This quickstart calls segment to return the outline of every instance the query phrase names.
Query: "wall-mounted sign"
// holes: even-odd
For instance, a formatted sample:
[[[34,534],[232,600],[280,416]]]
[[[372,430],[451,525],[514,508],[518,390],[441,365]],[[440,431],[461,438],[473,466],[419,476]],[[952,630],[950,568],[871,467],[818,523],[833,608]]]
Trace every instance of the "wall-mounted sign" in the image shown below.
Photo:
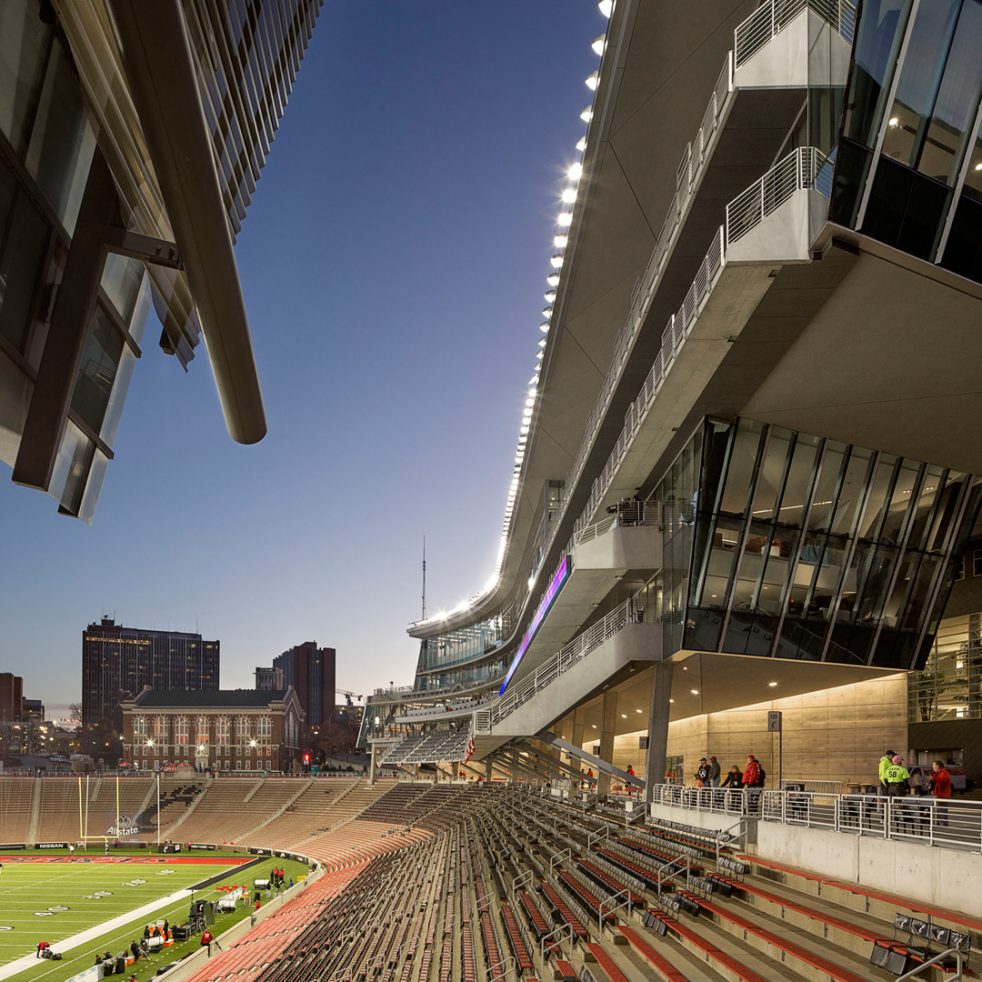
[[[565,555],[553,575],[545,592],[541,599],[530,624],[524,635],[499,691],[499,695],[503,695],[512,677],[559,593],[569,578],[572,564],[570,555]]]

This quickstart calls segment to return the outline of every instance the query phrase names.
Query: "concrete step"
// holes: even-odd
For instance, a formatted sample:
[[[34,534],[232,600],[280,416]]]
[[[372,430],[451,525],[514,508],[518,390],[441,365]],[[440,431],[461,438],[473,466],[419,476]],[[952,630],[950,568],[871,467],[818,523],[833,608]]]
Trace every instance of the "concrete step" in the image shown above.
[[[866,982],[875,975],[868,962],[868,958],[840,948],[808,929],[803,929],[777,917],[773,917],[739,900],[716,897],[710,901],[699,898],[704,912],[701,918],[711,915],[714,924],[760,954],[781,962],[799,978],[816,982]]]
[[[692,953],[670,937],[660,938],[651,930],[630,928],[626,935],[630,948],[618,946],[617,951],[627,951],[645,974],[638,976],[629,975],[629,978],[652,978],[665,982],[690,982],[697,979],[701,982],[719,982],[725,978],[702,959]]]
[[[709,917],[701,916],[696,919],[688,917],[669,923],[669,937],[729,982],[777,982],[781,980],[801,980],[802,976],[793,971],[779,959],[762,954],[714,923]],[[646,929],[646,941],[655,936],[653,932]]]

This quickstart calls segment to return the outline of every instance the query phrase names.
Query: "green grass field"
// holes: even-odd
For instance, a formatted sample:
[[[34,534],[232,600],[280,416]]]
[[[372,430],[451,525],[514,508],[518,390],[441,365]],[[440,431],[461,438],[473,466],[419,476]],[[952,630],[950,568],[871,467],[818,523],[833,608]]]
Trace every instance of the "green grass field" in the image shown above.
[[[110,864],[54,862],[36,863],[6,861],[0,879],[0,968],[23,955],[33,955],[38,940],[45,939],[58,951],[58,942],[226,871],[227,875],[218,883],[194,894],[196,899],[216,899],[222,883],[252,883],[254,878],[266,876],[275,864],[285,869],[287,878],[297,878],[307,872],[303,864],[281,859],[264,858],[261,864],[244,870],[229,866],[226,854],[206,853],[207,862],[186,865],[155,861],[169,858],[142,853],[131,862]],[[166,917],[174,924],[185,922],[190,901],[186,898],[161,907],[150,916],[128,922],[64,954],[62,961],[39,960],[31,968],[12,976],[13,981],[36,980],[59,982],[92,965],[95,952],[117,952],[142,935],[145,922]],[[199,946],[197,936],[188,942],[172,946],[148,963],[142,960],[135,971],[139,980],[152,978],[158,967]],[[244,909],[218,917],[213,932],[217,935],[248,914]],[[47,854],[46,859],[62,858]]]

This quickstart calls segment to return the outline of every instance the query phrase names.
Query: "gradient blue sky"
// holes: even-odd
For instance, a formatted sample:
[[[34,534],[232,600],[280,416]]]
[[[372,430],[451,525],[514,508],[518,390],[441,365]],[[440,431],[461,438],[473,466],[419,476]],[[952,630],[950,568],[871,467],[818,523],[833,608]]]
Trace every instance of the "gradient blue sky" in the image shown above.
[[[311,639],[338,648],[338,684],[361,693],[387,681],[411,682],[417,650],[404,627],[419,614],[421,541],[427,539],[429,607],[452,606],[476,590],[492,572],[521,411],[534,359],[561,180],[585,127],[578,114],[591,100],[582,80],[598,66],[589,44],[606,26],[594,0],[327,0],[238,243],[237,253],[269,420],[269,435],[254,448],[235,445],[225,431],[203,349],[187,375],[156,347],[154,324],[133,380],[93,527],[59,516],[52,499],[0,480],[0,610],[3,626],[0,668],[25,676],[25,694],[57,707],[79,699],[82,628],[108,611],[126,625],[191,630],[222,640],[222,687],[252,686],[252,670],[295,643]]]

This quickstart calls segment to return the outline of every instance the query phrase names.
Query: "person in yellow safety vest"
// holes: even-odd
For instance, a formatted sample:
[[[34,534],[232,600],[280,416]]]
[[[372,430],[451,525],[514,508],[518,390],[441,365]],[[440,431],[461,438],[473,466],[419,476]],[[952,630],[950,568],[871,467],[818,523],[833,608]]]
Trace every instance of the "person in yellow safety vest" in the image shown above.
[[[878,781],[879,783],[878,794],[882,796],[887,794],[886,785],[886,770],[892,763],[892,759],[895,755],[895,751],[889,750],[879,759],[878,766]]]
[[[894,755],[890,766],[885,769],[885,782],[888,796],[906,796],[909,792],[909,784],[910,774],[903,765],[903,757],[899,755]]]

